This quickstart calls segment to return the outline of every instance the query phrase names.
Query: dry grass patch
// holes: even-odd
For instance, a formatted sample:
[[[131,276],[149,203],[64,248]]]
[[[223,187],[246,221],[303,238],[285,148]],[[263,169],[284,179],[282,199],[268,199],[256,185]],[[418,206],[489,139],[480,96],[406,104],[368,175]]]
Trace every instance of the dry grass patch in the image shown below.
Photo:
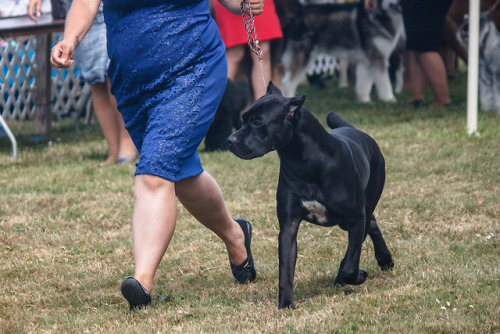
[[[13,131],[19,136],[20,160],[14,164],[9,157],[10,145],[6,138],[0,138],[0,333],[65,332],[155,333],[160,332],[204,333],[220,332],[271,333],[500,333],[499,289],[500,191],[500,124],[498,115],[481,112],[479,122],[480,138],[465,135],[465,80],[459,77],[451,86],[455,106],[447,109],[412,109],[407,104],[409,97],[403,94],[397,104],[376,103],[368,105],[354,103],[353,92],[336,89],[331,82],[327,91],[301,87],[307,96],[306,106],[324,122],[326,114],[333,109],[379,141],[387,162],[387,184],[376,212],[381,229],[395,258],[395,269],[390,272],[381,272],[376,263],[371,242],[364,243],[361,265],[370,274],[364,285],[339,288],[332,285],[346,247],[346,233],[337,228],[324,228],[304,223],[299,232],[297,270],[295,278],[296,310],[278,310],[278,226],[275,210],[275,200],[279,161],[276,153],[251,161],[240,160],[229,153],[201,153],[205,168],[218,180],[232,214],[250,219],[254,227],[253,251],[259,273],[256,282],[246,286],[235,286],[230,272],[226,251],[218,238],[199,224],[179,204],[177,229],[170,247],[158,271],[153,294],[153,305],[146,310],[130,314],[119,290],[120,281],[133,272],[130,220],[133,208],[133,165],[100,166],[106,155],[105,143],[96,124],[75,132],[70,121],[55,122],[52,135],[34,141],[31,123],[12,123]]]

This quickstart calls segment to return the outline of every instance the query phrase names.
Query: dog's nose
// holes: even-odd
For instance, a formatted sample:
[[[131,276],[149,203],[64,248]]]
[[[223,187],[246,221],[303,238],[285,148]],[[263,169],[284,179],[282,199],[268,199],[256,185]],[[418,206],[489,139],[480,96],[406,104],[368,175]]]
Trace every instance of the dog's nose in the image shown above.
[[[236,137],[234,135],[230,135],[227,139],[227,141],[228,147],[232,147],[236,141]]]

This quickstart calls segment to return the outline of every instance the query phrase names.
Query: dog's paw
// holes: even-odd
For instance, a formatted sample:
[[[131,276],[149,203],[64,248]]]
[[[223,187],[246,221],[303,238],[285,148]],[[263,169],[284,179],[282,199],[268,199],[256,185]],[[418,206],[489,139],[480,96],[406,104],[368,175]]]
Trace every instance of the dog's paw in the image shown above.
[[[358,276],[357,284],[363,284],[368,276],[368,273],[365,271],[361,269],[359,269]]]
[[[347,285],[347,283],[343,280],[341,272],[339,271],[334,281],[334,286],[341,287],[343,287]]]
[[[334,282],[334,286],[341,287],[343,287],[347,285],[344,281],[343,279],[338,276],[337,277]]]
[[[291,309],[295,309],[294,302],[292,301],[287,300],[281,301],[280,299],[278,309],[284,309],[286,308]]]
[[[392,270],[393,266],[394,268],[394,263],[392,257],[390,253],[386,254],[382,255],[384,256],[376,256],[377,262],[382,271],[387,271]]]
[[[292,304],[288,304],[282,305],[280,304],[278,307],[278,309],[295,309],[295,307],[293,303]]]
[[[359,269],[357,275],[354,274],[350,275],[344,275],[343,280],[346,283],[352,285],[358,285],[363,284],[368,276],[368,273],[365,271],[361,269]]]

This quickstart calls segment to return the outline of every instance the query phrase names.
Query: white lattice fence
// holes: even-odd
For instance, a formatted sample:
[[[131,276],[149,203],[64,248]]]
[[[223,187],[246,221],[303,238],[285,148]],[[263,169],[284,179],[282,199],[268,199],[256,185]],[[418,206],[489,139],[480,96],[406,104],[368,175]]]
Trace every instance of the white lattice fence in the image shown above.
[[[34,87],[36,87],[35,71],[36,67],[35,58],[35,49],[36,37],[32,36],[24,38],[8,38],[0,41],[1,45],[0,52],[0,113],[5,120],[25,120],[34,119],[35,106],[33,100]],[[85,84],[77,74],[77,71],[74,66],[68,69],[52,69],[52,99],[54,116],[59,117],[67,116],[72,112],[89,115],[91,109],[89,84]],[[52,39],[56,41],[56,35]]]

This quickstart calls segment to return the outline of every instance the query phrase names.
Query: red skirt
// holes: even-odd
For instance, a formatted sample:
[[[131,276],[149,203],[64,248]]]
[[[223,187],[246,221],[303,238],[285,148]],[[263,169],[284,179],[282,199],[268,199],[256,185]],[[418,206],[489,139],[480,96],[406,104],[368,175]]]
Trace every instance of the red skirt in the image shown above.
[[[213,1],[215,17],[222,38],[226,48],[248,43],[248,38],[241,15],[233,14],[227,10],[216,0]],[[262,14],[255,16],[255,29],[257,38],[260,42],[280,39],[283,37],[279,19],[276,13],[274,2],[273,0],[266,0],[264,4],[264,9]]]

